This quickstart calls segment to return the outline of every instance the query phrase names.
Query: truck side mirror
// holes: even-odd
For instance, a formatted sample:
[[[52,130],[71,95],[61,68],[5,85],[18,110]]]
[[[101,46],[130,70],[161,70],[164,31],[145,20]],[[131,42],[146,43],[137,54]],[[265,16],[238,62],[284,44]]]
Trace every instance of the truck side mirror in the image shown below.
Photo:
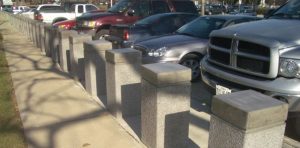
[[[131,9],[130,8],[127,12],[127,13],[129,16],[133,16],[135,14],[135,10]]]

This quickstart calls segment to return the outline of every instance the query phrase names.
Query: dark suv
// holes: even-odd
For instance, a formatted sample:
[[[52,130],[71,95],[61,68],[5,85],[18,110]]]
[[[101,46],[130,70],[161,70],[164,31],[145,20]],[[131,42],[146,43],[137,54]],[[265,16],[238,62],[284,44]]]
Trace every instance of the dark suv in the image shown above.
[[[96,40],[108,34],[110,26],[116,24],[132,24],[138,20],[147,16],[159,13],[172,12],[182,12],[193,13],[198,14],[197,9],[193,1],[189,0],[121,0],[117,3],[106,12],[97,13],[86,15],[79,17],[77,17],[76,22],[76,28],[77,32],[90,33],[93,35]]]

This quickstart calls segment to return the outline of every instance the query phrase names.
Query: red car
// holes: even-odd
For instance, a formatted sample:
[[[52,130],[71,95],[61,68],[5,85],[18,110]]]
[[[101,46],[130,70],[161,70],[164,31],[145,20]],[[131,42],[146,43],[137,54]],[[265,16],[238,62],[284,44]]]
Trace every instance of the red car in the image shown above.
[[[76,23],[76,20],[64,20],[66,21],[61,21],[53,24],[53,27],[56,27],[65,29],[70,30],[74,27],[75,27]],[[92,11],[82,14],[83,15],[94,13],[97,13],[104,12],[104,10],[94,10],[96,11]]]
[[[53,24],[53,27],[63,28],[64,29],[71,30],[76,24],[76,20],[64,20],[66,21],[61,21]]]

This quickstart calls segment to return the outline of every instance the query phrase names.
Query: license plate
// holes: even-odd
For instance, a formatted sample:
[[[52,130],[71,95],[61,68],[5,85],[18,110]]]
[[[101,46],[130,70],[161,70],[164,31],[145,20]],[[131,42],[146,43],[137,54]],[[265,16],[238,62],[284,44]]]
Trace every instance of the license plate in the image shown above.
[[[220,85],[216,85],[216,95],[228,94],[232,92],[232,90],[226,87]]]

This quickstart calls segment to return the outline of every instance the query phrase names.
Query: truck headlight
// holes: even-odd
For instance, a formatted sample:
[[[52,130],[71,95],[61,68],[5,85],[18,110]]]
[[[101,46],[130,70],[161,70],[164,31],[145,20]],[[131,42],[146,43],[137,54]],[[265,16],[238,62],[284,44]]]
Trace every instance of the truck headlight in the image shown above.
[[[300,78],[300,60],[290,59],[284,58],[280,58],[279,74],[282,76],[290,78],[297,77],[295,78]]]
[[[162,47],[157,49],[153,49],[147,54],[150,56],[159,57],[164,56],[167,51],[167,47]]]
[[[94,28],[92,27],[95,27],[95,23],[97,22],[93,21],[85,21],[84,24],[84,26],[90,27]]]

